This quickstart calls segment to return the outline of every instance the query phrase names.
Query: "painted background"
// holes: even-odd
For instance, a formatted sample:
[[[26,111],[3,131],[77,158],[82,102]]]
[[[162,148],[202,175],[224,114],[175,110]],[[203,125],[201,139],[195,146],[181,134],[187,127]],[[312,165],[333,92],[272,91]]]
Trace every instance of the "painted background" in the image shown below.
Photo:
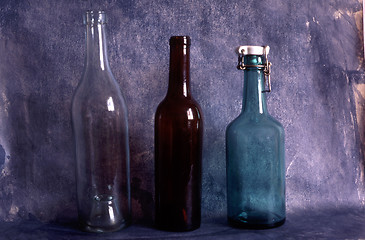
[[[287,209],[289,213],[332,209],[363,208],[365,203],[364,158],[365,79],[363,70],[362,3],[358,0],[330,0],[326,1],[308,0],[267,0],[257,1],[251,0],[147,1],[86,1],[0,0],[0,221],[15,221],[22,219],[35,218],[45,222],[76,217],[75,174],[74,150],[70,116],[71,99],[83,71],[85,51],[84,28],[81,15],[88,9],[105,9],[109,18],[107,28],[110,65],[126,99],[129,111],[132,197],[133,215],[135,220],[150,222],[153,217],[153,126],[156,107],[164,97],[167,89],[169,53],[168,38],[173,35],[190,35],[192,39],[191,52],[191,82],[192,94],[201,105],[205,119],[203,162],[203,191],[202,212],[203,218],[226,217],[225,158],[225,128],[241,111],[243,74],[236,69],[237,59],[235,48],[240,45],[267,45],[271,47],[270,60],[272,64],[272,93],[268,94],[268,111],[283,124],[286,132],[286,159]]]

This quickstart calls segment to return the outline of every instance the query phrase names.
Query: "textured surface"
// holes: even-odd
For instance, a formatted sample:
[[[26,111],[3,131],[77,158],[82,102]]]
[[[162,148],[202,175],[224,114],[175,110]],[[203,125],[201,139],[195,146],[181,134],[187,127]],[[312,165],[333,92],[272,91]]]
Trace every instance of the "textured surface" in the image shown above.
[[[108,234],[94,234],[82,232],[78,230],[73,222],[61,223],[52,223],[44,224],[33,220],[24,221],[17,223],[5,223],[0,226],[0,232],[3,232],[1,239],[8,240],[49,239],[56,240],[79,240],[90,239],[90,240],[121,239],[208,239],[206,240],[217,239],[233,240],[240,239],[262,240],[271,239],[291,239],[295,240],[300,239],[363,239],[365,235],[365,231],[363,227],[365,223],[364,216],[364,212],[348,208],[334,209],[325,208],[315,212],[309,211],[298,211],[288,214],[287,222],[282,226],[276,229],[258,230],[246,230],[230,228],[227,224],[225,218],[215,218],[204,221],[200,229],[190,232],[183,233],[165,232],[153,229],[149,226],[136,224],[119,232]]]
[[[364,163],[363,143],[365,139],[362,119],[364,115],[365,80],[363,76],[362,7],[358,0],[303,1],[299,0],[227,1],[92,1],[40,1],[1,0],[0,5],[0,221],[17,221],[21,219],[35,218],[45,222],[76,217],[73,138],[70,123],[70,106],[72,95],[81,77],[84,59],[84,28],[81,15],[88,9],[105,9],[109,17],[108,33],[109,53],[111,68],[125,95],[129,111],[133,211],[135,219],[150,222],[153,216],[153,123],[155,109],[164,96],[167,88],[169,51],[168,40],[171,35],[190,35],[192,39],[191,54],[191,82],[193,95],[202,108],[205,119],[203,162],[203,218],[224,218],[226,210],[225,163],[225,127],[240,113],[242,94],[242,73],[235,69],[237,59],[234,49],[241,44],[271,45],[273,92],[268,95],[268,109],[282,123],[286,132],[287,210],[292,214],[320,209],[362,208],[365,204]]]

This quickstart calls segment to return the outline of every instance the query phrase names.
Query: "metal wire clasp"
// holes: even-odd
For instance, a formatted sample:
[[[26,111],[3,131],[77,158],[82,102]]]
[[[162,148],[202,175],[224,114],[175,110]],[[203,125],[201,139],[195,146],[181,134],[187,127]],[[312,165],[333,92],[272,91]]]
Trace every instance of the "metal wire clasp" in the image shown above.
[[[244,58],[245,52],[244,54],[244,49],[241,50],[238,57],[238,62],[237,69],[241,70],[245,70],[248,67],[253,67],[264,68],[264,72],[265,80],[264,78],[265,89],[261,92],[271,92],[271,78],[270,80],[271,67],[272,63],[268,61],[268,55],[267,57],[269,50],[269,46],[264,46],[265,64],[263,65],[245,65],[244,62]],[[267,90],[266,88],[266,84],[268,88]]]

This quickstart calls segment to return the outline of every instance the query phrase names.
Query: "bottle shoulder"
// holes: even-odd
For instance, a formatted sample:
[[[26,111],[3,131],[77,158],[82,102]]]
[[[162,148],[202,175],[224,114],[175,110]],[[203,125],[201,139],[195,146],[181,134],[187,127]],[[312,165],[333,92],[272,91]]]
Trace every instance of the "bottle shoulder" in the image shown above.
[[[99,79],[94,81],[89,81],[90,79],[83,78],[81,81],[74,94],[72,102],[72,110],[76,112],[95,112],[95,110],[101,111],[114,112],[124,112],[126,115],[127,109],[124,97],[118,84],[114,79],[108,80],[103,79]]]
[[[282,124],[276,119],[272,116],[270,115],[266,116],[269,117],[267,118],[271,120],[269,121],[271,121],[273,125],[278,126],[276,127],[280,128],[284,130],[284,128]]]
[[[199,105],[195,101],[184,99],[186,100],[173,100],[165,98],[159,105],[156,111],[155,118],[156,124],[162,125],[172,123],[178,123],[185,124],[188,122],[194,122],[202,124],[203,119],[202,112]]]
[[[99,96],[103,97],[105,95],[120,95],[123,99],[123,96],[119,85],[112,74],[112,73],[107,71],[100,73],[91,74],[90,71],[85,71],[77,88],[75,92],[75,96],[84,97],[91,97],[96,98]]]
[[[280,135],[284,135],[284,129],[281,123],[271,116],[272,115],[267,114],[263,114],[256,116],[251,116],[247,114],[241,113],[238,117],[231,122],[227,127],[227,134],[237,132],[252,132],[260,130],[270,131],[274,131],[279,133]]]
[[[192,98],[181,98],[177,99],[169,98],[165,97],[160,103],[157,108],[156,113],[174,113],[176,114],[180,112],[184,113],[187,111],[195,112],[200,114],[200,116],[202,112],[199,104]]]

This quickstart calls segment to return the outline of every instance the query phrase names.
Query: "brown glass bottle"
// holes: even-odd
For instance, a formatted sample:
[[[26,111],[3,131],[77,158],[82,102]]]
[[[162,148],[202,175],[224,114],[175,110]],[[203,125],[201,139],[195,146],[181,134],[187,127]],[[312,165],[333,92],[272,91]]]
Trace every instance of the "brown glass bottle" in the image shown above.
[[[196,229],[200,227],[201,215],[201,178],[202,164],[201,160],[202,152],[203,122],[200,108],[196,101],[192,98],[190,91],[190,38],[187,36],[174,36],[170,38],[170,64],[169,85],[167,94],[165,98],[159,105],[156,111],[155,120],[155,221],[158,228],[170,231],[188,231]]]

